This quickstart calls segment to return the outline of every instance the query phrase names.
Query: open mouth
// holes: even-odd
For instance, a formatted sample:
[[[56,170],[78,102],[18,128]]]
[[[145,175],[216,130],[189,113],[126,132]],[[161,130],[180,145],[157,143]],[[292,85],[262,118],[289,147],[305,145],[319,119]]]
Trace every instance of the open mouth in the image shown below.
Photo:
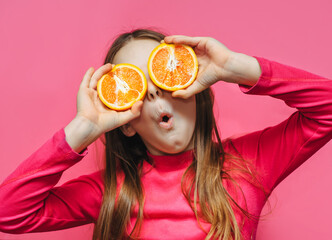
[[[162,122],[166,122],[167,123],[169,121],[170,117],[165,115],[165,116],[162,117]]]
[[[171,129],[173,125],[173,116],[171,114],[167,113],[162,113],[159,120],[159,126],[160,126],[165,129]]]

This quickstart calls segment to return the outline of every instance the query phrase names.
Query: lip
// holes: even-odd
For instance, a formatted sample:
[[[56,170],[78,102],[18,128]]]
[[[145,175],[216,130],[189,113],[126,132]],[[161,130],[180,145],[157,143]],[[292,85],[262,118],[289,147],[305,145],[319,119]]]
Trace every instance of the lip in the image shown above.
[[[167,112],[164,112],[160,114],[158,120],[159,126],[164,129],[168,130],[172,128],[173,126],[173,115]],[[167,117],[168,119],[168,121],[167,122],[163,121],[163,117],[164,118]]]

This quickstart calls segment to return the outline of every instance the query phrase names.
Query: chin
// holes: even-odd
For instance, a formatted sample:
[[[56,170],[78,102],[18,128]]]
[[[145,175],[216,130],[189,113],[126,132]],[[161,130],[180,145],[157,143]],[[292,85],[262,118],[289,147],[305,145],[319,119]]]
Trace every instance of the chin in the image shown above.
[[[190,150],[194,148],[194,145],[192,140],[187,141],[183,141],[173,140],[174,141],[169,140],[168,142],[159,142],[159,144],[155,142],[152,144],[144,141],[145,144],[148,150],[151,154],[158,155],[172,155],[179,154],[188,150]]]
[[[191,147],[191,144],[185,145],[178,145],[174,144],[176,145],[169,146],[162,149],[163,150],[160,150],[166,154],[179,154],[188,150],[193,149],[193,147]]]

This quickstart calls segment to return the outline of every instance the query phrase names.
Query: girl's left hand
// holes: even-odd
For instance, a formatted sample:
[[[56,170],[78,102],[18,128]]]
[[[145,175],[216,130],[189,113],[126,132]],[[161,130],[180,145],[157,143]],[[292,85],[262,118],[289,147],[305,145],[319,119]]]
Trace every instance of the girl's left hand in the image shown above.
[[[227,75],[225,66],[227,63],[232,53],[232,51],[218,41],[212,38],[208,37],[191,37],[179,35],[175,35],[173,36],[168,36],[164,38],[164,43],[184,44],[192,47],[196,54],[198,61],[199,68],[196,80],[187,89],[175,91],[172,95],[174,97],[188,98],[191,96],[204,90],[213,84],[222,79],[226,82],[228,80],[223,77]]]
[[[252,86],[257,82],[261,74],[260,66],[256,58],[244,54],[231,51],[224,45],[215,39],[208,37],[191,37],[179,35],[175,35],[173,36],[168,36],[164,38],[164,42],[169,43],[190,45],[193,48],[197,56],[199,69],[196,80],[187,88],[183,90],[179,90],[172,93],[173,97],[189,98],[191,96],[204,90],[213,84],[220,80],[227,82]]]

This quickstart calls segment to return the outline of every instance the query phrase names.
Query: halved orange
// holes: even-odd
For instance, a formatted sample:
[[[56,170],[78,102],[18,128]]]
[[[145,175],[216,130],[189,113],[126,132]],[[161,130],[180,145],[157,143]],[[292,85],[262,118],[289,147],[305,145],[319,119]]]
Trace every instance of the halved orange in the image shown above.
[[[198,63],[196,55],[194,51],[190,46],[184,45],[179,45],[162,43],[155,48],[150,55],[148,62],[148,70],[151,80],[159,87],[165,90],[173,91],[185,88],[192,84],[196,77],[198,69]]]
[[[145,76],[143,72],[137,67],[131,64],[118,64],[109,72],[101,77],[97,84],[97,89],[98,95],[101,100],[105,105],[111,109],[119,111],[125,110],[130,108],[135,102],[144,98],[147,88],[147,81]]]

